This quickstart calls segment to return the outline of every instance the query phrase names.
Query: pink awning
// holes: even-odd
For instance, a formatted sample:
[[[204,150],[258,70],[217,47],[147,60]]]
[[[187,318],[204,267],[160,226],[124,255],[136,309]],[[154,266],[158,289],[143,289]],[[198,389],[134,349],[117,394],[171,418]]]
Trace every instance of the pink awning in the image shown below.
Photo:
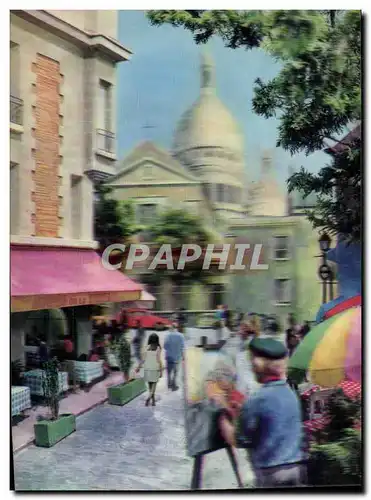
[[[65,248],[35,247],[22,247],[12,246],[11,251],[11,280],[12,312],[45,309],[111,302],[117,302],[140,299],[143,287],[119,271],[108,270],[103,267],[99,255],[92,250]]]

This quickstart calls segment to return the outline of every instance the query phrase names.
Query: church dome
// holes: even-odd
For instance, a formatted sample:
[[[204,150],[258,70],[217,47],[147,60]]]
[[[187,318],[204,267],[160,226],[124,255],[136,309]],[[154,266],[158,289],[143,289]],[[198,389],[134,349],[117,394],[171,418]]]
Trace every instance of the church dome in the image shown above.
[[[193,105],[184,113],[179,122],[175,132],[173,143],[173,154],[180,155],[184,152],[197,148],[216,148],[220,150],[224,150],[226,154],[235,155],[239,160],[243,155],[243,142],[242,135],[236,122],[230,112],[216,95],[215,82],[214,65],[207,55],[203,53],[201,67],[201,92],[199,97]]]

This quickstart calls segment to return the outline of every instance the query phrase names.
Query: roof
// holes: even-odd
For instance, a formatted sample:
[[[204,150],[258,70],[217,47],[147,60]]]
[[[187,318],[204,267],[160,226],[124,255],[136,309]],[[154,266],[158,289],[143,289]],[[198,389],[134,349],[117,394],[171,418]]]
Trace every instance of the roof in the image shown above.
[[[361,123],[358,123],[350,132],[332,147],[324,149],[327,154],[331,154],[338,153],[344,150],[346,146],[350,144],[356,139],[361,137]]]
[[[165,150],[150,141],[145,141],[136,146],[123,160],[118,163],[118,173],[109,179],[110,183],[116,180],[137,166],[145,159],[149,159],[160,164],[179,175],[190,181],[196,182],[200,182],[200,179],[196,177],[190,172]]]

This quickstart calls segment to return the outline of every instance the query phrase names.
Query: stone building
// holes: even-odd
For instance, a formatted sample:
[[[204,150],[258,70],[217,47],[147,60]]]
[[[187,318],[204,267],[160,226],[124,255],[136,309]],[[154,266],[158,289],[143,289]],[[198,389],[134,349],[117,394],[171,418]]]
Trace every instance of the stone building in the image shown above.
[[[212,309],[219,303],[228,303],[230,307],[248,311],[276,313],[281,319],[290,312],[296,312],[299,319],[312,319],[320,302],[320,287],[317,276],[317,236],[303,215],[304,210],[314,201],[307,198],[304,202],[298,193],[288,196],[280,186],[275,176],[273,156],[267,152],[262,155],[259,180],[253,181],[246,176],[242,129],[217,95],[214,66],[209,56],[203,53],[200,68],[201,77],[200,94],[192,106],[184,112],[175,128],[172,148],[169,153],[151,142],[140,143],[126,158],[117,162],[117,174],[106,182],[114,188],[114,197],[120,200],[131,199],[135,203],[138,223],[149,225],[156,219],[156,215],[168,207],[181,207],[201,216],[208,227],[212,227],[219,235],[219,243],[232,244],[247,238],[252,243],[263,244],[264,257],[269,263],[269,272],[255,271],[241,276],[221,272],[206,285],[198,285],[179,292],[167,283],[156,289],[150,289],[158,298],[156,305],[158,309],[167,310],[174,308],[174,295],[182,296],[176,305],[192,309]],[[276,258],[276,251],[285,253],[284,257]],[[140,277],[145,283],[145,274]],[[280,251],[279,245],[286,245]]]
[[[78,11],[18,10],[10,13],[10,135],[11,271],[12,286],[11,319],[12,359],[22,358],[25,335],[35,321],[46,314],[37,311],[65,308],[71,332],[76,335],[77,351],[87,353],[91,340],[88,305],[125,299],[125,284],[133,283],[118,272],[102,278],[99,259],[94,250],[96,246],[93,231],[93,179],[113,175],[116,156],[115,119],[116,105],[116,64],[129,60],[131,52],[117,41],[118,11]],[[138,285],[131,287],[130,297],[139,298]],[[96,278],[104,282],[104,287],[92,282]]]

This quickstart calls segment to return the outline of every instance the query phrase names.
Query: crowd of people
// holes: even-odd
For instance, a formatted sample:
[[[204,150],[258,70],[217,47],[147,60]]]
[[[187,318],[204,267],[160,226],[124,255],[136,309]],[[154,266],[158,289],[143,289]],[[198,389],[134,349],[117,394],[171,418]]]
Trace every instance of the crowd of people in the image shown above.
[[[242,403],[237,401],[233,412],[223,406],[224,399],[216,398],[216,402],[219,406],[218,424],[223,437],[228,445],[248,448],[251,463],[254,469],[258,486],[266,487],[281,486],[296,486],[304,484],[303,457],[303,441],[300,400],[288,383],[286,369],[288,358],[311,328],[309,322],[299,325],[291,313],[288,318],[285,334],[285,343],[274,338],[277,334],[284,333],[276,318],[266,315],[259,315],[254,313],[244,314],[239,311],[233,312],[226,306],[219,306],[215,314],[216,325],[220,328],[226,328],[232,337],[239,339],[239,349],[250,353],[252,371],[261,387]],[[185,311],[179,309],[161,347],[158,333],[151,332],[145,345],[146,332],[138,320],[132,341],[125,337],[128,331],[127,316],[123,312],[119,322],[113,320],[109,323],[94,324],[93,345],[89,353],[79,357],[80,360],[91,361],[104,360],[106,372],[110,371],[107,360],[107,350],[124,339],[126,346],[132,348],[137,365],[134,371],[138,373],[142,368],[144,379],[148,385],[148,396],[145,401],[145,406],[156,406],[156,390],[158,382],[166,369],[168,390],[175,391],[179,389],[177,378],[181,362],[184,358],[185,346],[184,330],[187,320]],[[72,338],[67,335],[59,346],[59,357],[67,366],[70,360],[74,358],[75,347]],[[40,359],[46,361],[50,356],[44,339],[39,338]]]

